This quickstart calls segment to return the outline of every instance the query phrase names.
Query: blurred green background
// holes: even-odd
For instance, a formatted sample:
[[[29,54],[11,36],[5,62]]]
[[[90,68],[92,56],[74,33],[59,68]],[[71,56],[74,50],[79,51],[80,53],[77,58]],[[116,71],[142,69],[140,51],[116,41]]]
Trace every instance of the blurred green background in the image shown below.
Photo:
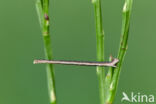
[[[0,0],[0,104],[48,104],[48,98],[45,65],[33,65],[33,59],[44,59],[43,43],[35,6],[36,0]],[[131,24],[129,42],[129,46],[121,73],[115,104],[121,104],[122,92],[129,94],[132,92],[136,93],[140,92],[142,94],[151,94],[156,95],[156,68],[155,70],[156,58],[156,18],[156,0],[134,0],[131,20]],[[96,45],[94,19],[94,11],[90,0],[50,0],[51,35],[54,59],[57,60],[71,60],[96,61]],[[58,104],[99,104],[98,84],[95,67],[73,66],[55,65],[57,96]],[[122,18],[121,13],[124,1],[125,0],[102,0],[103,23],[105,32],[105,57],[107,61],[110,54],[111,54],[116,58],[118,49],[121,29],[121,20]],[[130,104],[125,102],[124,104]]]

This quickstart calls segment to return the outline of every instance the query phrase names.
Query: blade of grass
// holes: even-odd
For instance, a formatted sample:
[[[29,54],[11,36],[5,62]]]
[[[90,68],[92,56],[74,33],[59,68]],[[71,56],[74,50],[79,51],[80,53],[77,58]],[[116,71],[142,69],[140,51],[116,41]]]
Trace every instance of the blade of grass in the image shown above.
[[[39,20],[41,29],[43,25],[43,23],[44,19],[43,21],[44,17],[44,15],[42,5],[41,0],[37,0],[36,4],[36,8]]]
[[[109,88],[112,80],[113,74],[113,67],[109,67],[105,80],[105,84],[104,88],[105,92],[104,91],[105,97],[105,103],[103,104],[108,104],[106,103],[108,96],[109,98],[109,92],[110,94]],[[112,56],[111,55],[109,61],[113,61],[114,60]]]
[[[97,61],[104,61],[104,33],[102,25],[102,21],[101,6],[101,0],[92,0],[92,2],[94,6],[95,21],[96,25],[96,36],[97,46],[96,44],[97,52]],[[104,82],[105,76],[105,72],[104,67],[97,67],[97,74],[99,82],[100,100],[101,104],[104,104],[105,100],[104,102],[104,84],[105,80]]]
[[[49,18],[49,0],[38,0],[36,5],[38,13],[40,23],[42,30],[42,37],[43,35],[44,44],[45,56],[47,60],[52,60],[52,54],[51,43],[49,31],[49,25],[50,27]],[[49,96],[50,100],[50,104],[56,104],[56,96],[55,83],[54,70],[52,64],[47,64],[47,79]]]
[[[110,85],[109,91],[109,95],[108,95],[106,104],[112,104],[114,99],[118,83],[119,79],[119,76],[122,64],[123,64],[123,60],[126,53],[128,42],[129,31],[130,23],[130,17],[131,13],[132,5],[133,0],[125,0],[125,5],[124,3],[123,11],[122,15],[123,15],[122,25],[122,29],[121,33],[122,35],[120,44],[119,51],[118,55],[119,63],[118,63],[116,68],[112,68],[114,69],[114,72],[111,84]]]

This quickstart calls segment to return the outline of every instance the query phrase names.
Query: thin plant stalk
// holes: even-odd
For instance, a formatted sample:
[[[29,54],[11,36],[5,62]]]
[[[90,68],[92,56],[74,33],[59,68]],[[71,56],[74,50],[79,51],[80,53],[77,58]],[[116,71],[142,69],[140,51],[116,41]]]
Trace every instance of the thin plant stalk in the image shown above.
[[[118,83],[119,79],[119,76],[121,69],[123,63],[124,57],[125,56],[128,44],[129,30],[130,24],[130,20],[132,5],[133,0],[125,0],[125,4],[124,4],[122,16],[123,16],[122,23],[122,29],[121,33],[122,35],[120,44],[119,51],[118,55],[119,63],[118,63],[116,68],[113,68],[114,71],[113,74],[112,80],[109,88],[109,92],[107,96],[107,100],[106,104],[112,104],[116,93]]]
[[[102,25],[102,21],[101,6],[101,0],[92,0],[92,2],[94,6],[95,21],[96,25],[96,37],[97,45],[96,43],[97,51],[97,61],[104,61],[104,33]],[[100,99],[101,104],[104,104],[105,100],[104,102],[104,95],[105,97],[104,92],[104,84],[105,80],[104,82],[105,76],[105,72],[104,67],[97,67],[97,74],[99,81]]]
[[[107,99],[109,96],[110,91],[109,90],[112,79],[113,75],[113,67],[109,67],[105,80],[105,84],[104,88],[105,92],[104,91],[105,97],[105,99],[104,97],[105,103],[103,104],[110,104],[108,103],[107,103]],[[114,60],[112,56],[111,55],[109,60],[112,61]]]
[[[49,29],[50,25],[49,21],[50,23],[49,18],[49,0],[37,0],[37,1],[36,5],[39,19],[42,30],[42,34],[44,42],[45,58],[48,60],[52,60],[52,54],[51,43]],[[53,65],[51,64],[47,64],[47,79],[49,96],[50,100],[50,104],[56,104],[56,97],[55,82],[54,72]]]

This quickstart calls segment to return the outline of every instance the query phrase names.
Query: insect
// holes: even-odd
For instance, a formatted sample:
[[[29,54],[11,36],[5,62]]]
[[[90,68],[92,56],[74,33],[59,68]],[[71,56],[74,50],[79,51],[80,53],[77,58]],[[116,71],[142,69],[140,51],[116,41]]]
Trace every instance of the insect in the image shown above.
[[[110,62],[89,62],[85,61],[87,62],[83,61],[67,61],[53,60],[34,60],[34,64],[59,64],[74,65],[89,66],[99,66],[112,67],[116,67],[116,63],[117,64],[119,60],[116,58],[115,58]]]

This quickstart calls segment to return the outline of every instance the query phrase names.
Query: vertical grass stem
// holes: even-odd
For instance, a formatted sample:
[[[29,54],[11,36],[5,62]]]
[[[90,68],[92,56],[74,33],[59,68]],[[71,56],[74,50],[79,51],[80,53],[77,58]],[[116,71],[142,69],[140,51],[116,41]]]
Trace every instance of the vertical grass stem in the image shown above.
[[[101,0],[92,0],[92,2],[94,6],[95,21],[96,25],[96,38],[97,46],[96,44],[97,52],[97,61],[104,61],[104,33],[102,25],[102,21],[101,6]],[[97,74],[99,81],[100,99],[101,104],[104,104],[104,88],[105,72],[104,67],[97,67]]]
[[[112,104],[114,99],[118,83],[119,79],[119,76],[122,64],[123,64],[123,60],[126,53],[128,42],[129,33],[130,21],[130,17],[131,13],[132,5],[133,0],[125,0],[125,4],[124,4],[122,16],[123,16],[122,23],[122,29],[121,33],[122,35],[120,44],[119,51],[118,55],[119,63],[118,63],[116,68],[114,68],[114,71],[112,81],[110,85],[108,99],[107,98],[107,103],[105,104]]]
[[[39,19],[42,30],[42,34],[44,42],[44,44],[45,56],[47,60],[52,60],[52,51],[50,36],[49,29],[50,25],[49,16],[49,0],[37,0],[37,1],[36,5]],[[49,96],[50,100],[50,104],[56,104],[56,93],[55,86],[54,71],[52,64],[47,64],[47,79]]]

